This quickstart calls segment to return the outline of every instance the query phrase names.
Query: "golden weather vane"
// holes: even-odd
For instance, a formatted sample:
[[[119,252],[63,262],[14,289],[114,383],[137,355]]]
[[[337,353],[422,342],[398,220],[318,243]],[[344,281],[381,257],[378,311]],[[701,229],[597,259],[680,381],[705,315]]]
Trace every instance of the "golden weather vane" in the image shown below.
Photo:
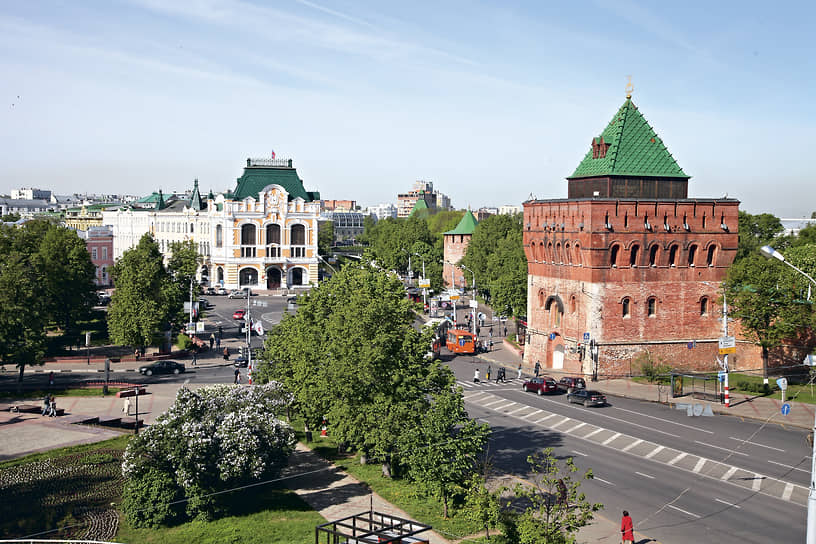
[[[628,75],[626,76],[627,80],[627,84],[625,88],[626,93],[626,97],[627,99],[631,99],[632,93],[634,89],[631,79],[632,79],[632,75]]]

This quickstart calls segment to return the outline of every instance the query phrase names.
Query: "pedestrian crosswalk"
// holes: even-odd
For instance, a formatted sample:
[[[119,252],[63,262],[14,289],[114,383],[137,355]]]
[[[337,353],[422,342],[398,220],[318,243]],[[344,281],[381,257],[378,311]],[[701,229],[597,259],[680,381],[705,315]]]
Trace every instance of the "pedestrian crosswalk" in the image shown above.
[[[513,386],[521,387],[523,383],[530,378],[525,378],[517,379],[519,378],[506,379],[504,382],[498,381],[498,383],[492,375],[490,380],[482,379],[478,382],[461,380],[457,380],[456,384],[466,389],[482,388],[486,388],[500,386],[504,387]]]

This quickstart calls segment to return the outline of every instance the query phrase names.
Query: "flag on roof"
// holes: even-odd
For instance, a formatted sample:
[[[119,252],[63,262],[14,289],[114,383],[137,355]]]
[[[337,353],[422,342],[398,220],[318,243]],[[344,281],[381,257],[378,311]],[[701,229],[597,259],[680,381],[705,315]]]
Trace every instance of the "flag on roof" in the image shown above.
[[[276,155],[273,149],[271,153],[271,158],[274,159],[275,159]]]

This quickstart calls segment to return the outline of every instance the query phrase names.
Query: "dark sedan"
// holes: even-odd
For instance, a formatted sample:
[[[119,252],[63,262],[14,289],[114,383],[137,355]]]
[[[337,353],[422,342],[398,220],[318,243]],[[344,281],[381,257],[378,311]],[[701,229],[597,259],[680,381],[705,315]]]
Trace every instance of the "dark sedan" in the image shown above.
[[[154,374],[179,374],[185,372],[185,365],[174,361],[162,360],[140,367],[139,372],[144,375],[151,376]]]
[[[522,389],[526,392],[535,392],[539,395],[542,395],[546,393],[555,393],[558,389],[555,380],[549,377],[540,377],[536,378],[532,378],[529,380],[524,382]]]
[[[571,389],[586,389],[586,383],[584,379],[580,377],[563,377],[559,380],[558,385],[559,389],[566,391],[568,391]]]
[[[582,403],[585,407],[592,406],[605,406],[607,403],[606,397],[600,392],[595,390],[577,389],[567,395],[567,398],[570,403]]]

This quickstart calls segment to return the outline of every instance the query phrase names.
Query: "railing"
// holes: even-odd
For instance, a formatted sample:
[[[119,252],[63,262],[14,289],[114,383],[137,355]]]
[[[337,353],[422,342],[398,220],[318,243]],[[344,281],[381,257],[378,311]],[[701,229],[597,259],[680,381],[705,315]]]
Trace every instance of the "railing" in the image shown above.
[[[256,248],[253,246],[241,246],[241,257],[256,257]]]
[[[295,257],[296,258],[301,257],[305,257],[306,255],[306,247],[304,246],[292,246],[291,249],[291,257]]]
[[[280,248],[279,246],[275,245],[269,245],[267,246],[266,247],[266,256],[270,258],[280,258],[281,253]]]

